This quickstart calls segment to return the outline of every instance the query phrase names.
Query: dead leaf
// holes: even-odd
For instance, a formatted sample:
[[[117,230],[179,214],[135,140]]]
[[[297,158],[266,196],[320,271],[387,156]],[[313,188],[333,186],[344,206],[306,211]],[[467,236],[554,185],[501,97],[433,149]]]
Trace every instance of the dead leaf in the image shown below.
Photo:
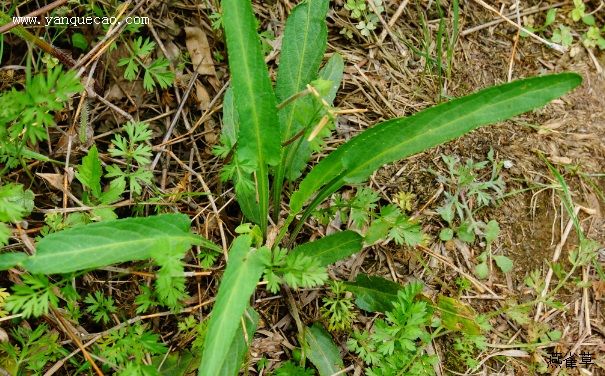
[[[596,300],[600,300],[601,298],[605,293],[605,282],[600,280],[598,281],[594,281],[592,287],[595,294],[595,296]]]
[[[209,121],[208,121],[204,123],[204,136],[206,143],[211,146],[215,144],[216,144],[217,140],[218,137],[213,124]]]
[[[46,181],[54,188],[58,190],[63,191],[63,175],[61,174],[49,173],[36,173],[36,175],[42,178]]]
[[[209,75],[213,76],[216,74],[208,41],[206,36],[202,29],[195,27],[185,27],[186,41],[186,45],[190,55],[193,66],[196,67],[200,75]]]
[[[196,83],[196,94],[197,100],[199,104],[198,106],[199,110],[204,111],[208,109],[210,105],[211,100],[209,95],[206,89],[201,83],[197,82]]]
[[[569,122],[569,118],[558,118],[560,119],[555,119],[551,120],[546,123],[541,125],[541,129],[538,130],[538,134],[542,135],[551,133],[555,130],[565,125]]]
[[[554,163],[566,165],[570,165],[573,163],[572,159],[571,159],[567,157],[552,156],[547,158]]]

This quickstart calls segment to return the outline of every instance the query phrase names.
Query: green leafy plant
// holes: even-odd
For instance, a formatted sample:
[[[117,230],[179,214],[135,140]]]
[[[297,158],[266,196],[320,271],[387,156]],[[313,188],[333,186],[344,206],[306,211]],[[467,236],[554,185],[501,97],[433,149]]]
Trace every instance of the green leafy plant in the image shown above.
[[[480,254],[477,259],[480,263],[475,268],[476,275],[481,278],[486,278],[489,274],[492,258],[503,273],[507,273],[513,268],[513,262],[508,257],[501,255],[493,255],[491,246],[493,242],[499,234],[500,230],[498,223],[494,220],[490,220],[484,228],[486,247],[486,251]]]
[[[84,302],[88,304],[87,312],[94,314],[94,322],[102,322],[107,325],[110,321],[110,315],[116,313],[117,309],[114,304],[115,303],[112,297],[105,297],[102,292],[97,290],[94,294],[90,294],[85,298]]]
[[[302,368],[297,365],[291,361],[285,362],[278,368],[273,371],[272,375],[277,376],[312,376],[316,374],[312,369]]]
[[[343,73],[344,61],[335,53],[320,71],[327,40],[327,0],[311,0],[294,8],[286,23],[275,90],[269,76],[251,3],[247,0],[222,0],[223,19],[231,72],[231,97],[225,96],[222,155],[229,159],[225,177],[233,181],[238,202],[246,220],[254,224],[241,229],[227,251],[190,232],[189,218],[182,214],[166,214],[145,218],[131,218],[87,224],[47,235],[39,242],[34,256],[17,253],[0,254],[0,264],[5,268],[19,266],[37,276],[8,298],[6,308],[12,312],[27,308],[29,314],[40,315],[51,307],[57,308],[58,298],[52,294],[53,286],[43,274],[73,273],[121,262],[152,259],[159,265],[154,292],[142,290],[146,297],[140,300],[141,308],[163,303],[176,312],[185,297],[182,256],[193,245],[228,254],[228,258],[205,334],[198,374],[206,376],[237,374],[256,330],[258,316],[250,306],[250,299],[261,277],[265,274],[273,291],[283,283],[291,287],[316,286],[326,280],[326,266],[361,250],[365,238],[355,231],[347,230],[293,247],[305,222],[321,203],[345,185],[362,183],[380,167],[460,136],[472,130],[539,107],[580,85],[581,76],[568,73],[533,78],[486,89],[466,97],[455,99],[405,118],[392,119],[376,125],[345,143],[322,160],[299,182],[296,191],[288,190],[304,171],[313,151],[322,148],[321,138],[329,136],[339,111],[331,106]],[[413,300],[422,286],[396,287],[367,277],[356,286],[389,287],[387,294],[364,294],[365,304],[388,307],[389,316],[375,327],[374,336],[358,337],[359,349],[364,342],[373,343],[374,349],[368,348],[369,353],[386,354],[384,368],[400,364],[408,372],[430,372],[432,359],[420,351],[431,337],[423,329],[431,317],[426,302]],[[108,153],[125,160],[126,169],[109,165],[106,176],[129,184],[132,193],[140,194],[140,182],[148,183],[151,178],[143,167],[149,162],[148,131],[144,125],[127,124],[128,139],[117,135]],[[100,356],[125,366],[125,372],[153,372],[140,361],[145,351],[160,355],[164,349],[142,328],[133,327],[110,332]],[[305,326],[298,321],[300,346],[321,375],[340,372],[344,367],[331,337],[321,325]],[[387,222],[378,233],[388,237],[396,227],[392,240],[406,243],[405,230],[413,234],[405,209],[393,206],[378,219]],[[84,160],[79,171],[87,194],[97,200],[99,166]],[[133,73],[141,66],[148,72],[139,54],[150,54],[150,41],[139,38],[134,45],[140,50],[122,62]],[[350,212],[361,224],[373,203],[371,197],[350,205]],[[267,243],[269,213],[281,225],[271,245]],[[280,205],[284,192],[289,198],[289,209],[283,214]],[[459,323],[454,313],[447,319]],[[26,297],[36,302],[27,306]],[[271,195],[273,199],[273,213],[269,205]],[[449,312],[459,308],[452,303]]]
[[[355,314],[353,311],[353,302],[351,298],[345,296],[344,285],[338,281],[334,281],[331,286],[331,293],[334,295],[322,299],[324,305],[321,309],[322,317],[328,321],[328,330],[332,331],[337,330],[344,330],[350,328],[354,318],[355,318]]]
[[[140,323],[137,323],[129,327],[123,327],[117,330],[111,331],[99,341],[100,355],[106,359],[112,364],[119,364],[125,367],[119,374],[132,375],[159,375],[157,368],[146,364],[142,361],[148,354],[155,355],[167,353],[166,345],[158,342],[159,335],[146,331]],[[105,371],[109,371],[109,366],[104,364]]]
[[[336,193],[333,197],[334,204],[327,208],[319,209],[313,213],[315,218],[319,220],[322,224],[326,224],[337,216],[343,222],[350,220],[353,226],[360,230],[367,228],[365,232],[365,242],[370,245],[381,239],[386,239],[400,245],[414,246],[420,244],[425,237],[417,220],[412,219],[406,213],[410,208],[410,196],[401,191],[393,200],[396,204],[389,204],[381,207],[379,213],[377,210],[379,198],[378,193],[367,187],[358,187],[356,194],[345,201],[342,196]]]
[[[64,73],[59,66],[47,70],[46,74],[28,75],[26,81],[25,90],[19,91],[14,87],[9,91],[0,94],[0,100],[5,104],[0,110],[0,162],[7,164],[2,172],[9,168],[15,167],[20,159],[38,159],[42,156],[30,150],[24,145],[28,142],[34,144],[47,138],[47,128],[55,125],[54,112],[61,110],[71,94],[79,92],[83,89],[76,78],[76,72]]]
[[[415,297],[421,293],[423,285],[418,282],[406,285],[397,295],[397,300],[393,302],[393,309],[386,313],[386,320],[379,319],[375,321],[372,332],[363,332],[355,331],[352,337],[347,343],[351,351],[357,353],[360,357],[370,368],[365,371],[369,375],[433,375],[434,371],[432,367],[438,360],[436,356],[423,353],[423,348],[430,343],[432,336],[425,328],[432,316],[427,308],[426,301],[415,301]]]
[[[140,182],[147,184],[152,184],[153,174],[146,168],[150,163],[151,147],[144,143],[149,141],[152,131],[148,129],[148,125],[144,123],[139,123],[133,124],[128,122],[125,128],[128,138],[117,134],[112,142],[113,146],[107,151],[114,157],[124,158],[126,167],[124,170],[115,164],[108,166],[106,177],[114,178],[114,188],[109,190],[105,199],[114,199],[118,191],[128,183],[131,193],[140,194],[142,189]],[[99,171],[100,166],[96,165],[96,171]],[[94,175],[95,185],[98,176]],[[135,161],[139,166],[132,165]],[[101,194],[97,191],[99,194],[99,200],[101,200]]]
[[[492,149],[488,154],[488,161],[474,162],[471,158],[463,164],[458,161],[454,157],[442,155],[442,159],[447,167],[447,175],[432,170],[428,170],[437,176],[437,180],[449,188],[444,193],[446,202],[436,210],[447,223],[448,227],[442,230],[440,234],[441,240],[446,241],[452,238],[455,232],[462,241],[473,242],[476,235],[481,235],[485,224],[474,219],[474,213],[485,206],[495,204],[498,198],[504,194],[505,183],[499,175],[504,162],[495,163]],[[486,168],[489,162],[492,166],[490,178],[486,180],[480,179],[480,170]],[[461,225],[454,229],[453,223],[457,215]]]
[[[131,174],[125,173],[118,175],[116,168],[121,172],[123,171],[116,167],[112,170],[117,177],[111,181],[108,189],[102,193],[101,182],[103,170],[98,154],[97,148],[93,145],[90,149],[87,156],[82,159],[82,163],[78,167],[75,176],[85,188],[83,194],[83,203],[90,206],[101,206],[108,205],[118,200],[121,196],[125,189],[127,177],[129,181],[137,178],[150,184],[150,175],[143,171]],[[122,137],[116,136],[116,146],[125,148],[126,149],[114,152],[116,156],[125,156],[128,161],[133,159],[146,164],[149,160],[145,158],[149,153],[150,148],[146,145],[141,145],[133,150],[129,149]],[[94,216],[106,220],[118,219],[114,212],[113,208],[101,208],[90,211]],[[130,140],[132,144],[139,140],[135,134]],[[127,132],[133,132],[129,125],[127,125]],[[144,136],[141,141],[145,140]]]
[[[118,66],[127,66],[123,77],[131,81],[136,78],[140,68],[144,69],[143,84],[145,89],[151,91],[157,83],[163,90],[172,84],[175,78],[174,72],[168,70],[170,62],[163,57],[158,58],[150,64],[146,64],[144,60],[146,56],[150,55],[155,48],[155,42],[140,37],[132,42],[132,47],[128,47],[130,52],[130,56],[119,60]]]
[[[32,191],[28,189],[24,190],[22,185],[18,184],[9,184],[0,186],[0,244],[8,244],[9,239],[11,232],[5,223],[15,223],[21,221],[23,218],[31,213],[34,207],[34,195]]]
[[[524,17],[525,28],[530,31],[543,34],[549,30],[549,26],[553,26],[551,41],[558,43],[567,48],[572,45],[574,40],[571,27],[566,25],[583,21],[578,27],[583,27],[586,31],[581,34],[581,39],[585,47],[590,48],[597,47],[602,50],[605,49],[605,38],[602,37],[605,31],[605,27],[599,27],[593,14],[587,13],[586,3],[582,0],[574,0],[571,10],[564,11],[554,8],[549,10],[545,17],[544,23],[539,27],[534,26],[534,21],[533,16]],[[560,19],[565,18],[557,23],[557,14],[561,15]],[[528,33],[522,32],[520,36],[527,37]],[[576,54],[573,50],[571,54]]]
[[[57,359],[66,355],[61,352],[57,334],[50,334],[48,326],[41,324],[34,330],[21,327],[17,327],[11,330],[12,337],[19,343],[16,345],[4,341],[0,342],[0,367],[15,376],[28,375],[32,372],[37,372],[42,369],[45,364],[50,361],[56,361]]]
[[[350,12],[351,19],[359,20],[356,27],[364,37],[370,36],[371,32],[376,29],[376,27],[379,23],[379,19],[370,6],[366,2],[366,0],[347,0],[343,8]],[[384,8],[381,0],[367,0],[373,2],[375,8],[378,13],[384,12]],[[340,32],[349,38],[352,38],[353,34],[351,30],[346,28],[343,28]]]

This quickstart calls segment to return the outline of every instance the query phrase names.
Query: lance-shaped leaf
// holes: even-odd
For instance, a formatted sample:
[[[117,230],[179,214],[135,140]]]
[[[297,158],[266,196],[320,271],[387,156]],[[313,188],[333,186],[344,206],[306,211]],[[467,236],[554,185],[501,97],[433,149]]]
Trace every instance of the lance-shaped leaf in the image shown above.
[[[304,337],[307,345],[306,349],[306,353],[309,359],[317,369],[320,376],[328,376],[336,374],[345,368],[340,353],[331,336],[320,323],[315,323],[313,326],[305,328]]]
[[[235,239],[229,254],[229,260],[216,297],[216,301],[211,314],[202,360],[198,375],[211,376],[222,375],[222,368],[227,358],[233,356],[228,352],[236,337],[237,331],[241,326],[241,319],[248,304],[250,297],[254,291],[264,269],[270,259],[270,251],[266,246],[259,249],[251,249],[252,236],[243,235]]]
[[[190,232],[190,222],[188,216],[181,214],[165,214],[143,218],[130,218],[106,222],[101,222],[73,228],[49,235],[42,239],[37,245],[37,253],[23,262],[23,267],[32,273],[42,273],[46,274],[65,273],[91,268],[100,267],[121,262],[149,259],[151,252],[167,243],[184,252],[193,244],[201,245],[215,250],[220,248],[210,242]]]
[[[306,177],[301,183],[298,191],[293,194],[290,203],[293,215],[297,214],[303,206],[315,193],[319,192],[303,216],[303,222],[316,205],[345,184],[362,182],[377,169],[383,165],[423,151],[469,132],[481,126],[495,123],[542,106],[568,92],[579,85],[582,80],[581,76],[573,73],[558,74],[526,79],[485,89],[479,92],[432,107],[406,118],[393,119],[379,124],[359,135],[343,145],[320,162]]]
[[[313,258],[319,260],[321,266],[326,266],[350,256],[361,250],[363,245],[363,237],[355,231],[346,230],[327,236],[312,242],[305,243],[295,248],[291,251],[291,255],[298,255],[299,253]]]
[[[308,134],[310,134],[315,124],[306,122],[305,126],[309,128],[304,136],[284,149],[288,149],[285,163],[285,178],[291,181],[298,179],[307,165],[311,157],[311,150],[308,139]],[[336,53],[328,61],[320,71],[318,78],[331,82],[331,86],[328,92],[322,97],[326,102],[331,105],[335,97],[341,82],[344,68],[344,62],[342,56]],[[307,96],[296,101],[299,105],[298,118],[309,118],[308,110],[317,99]]]
[[[252,343],[257,328],[259,316],[252,307],[248,307],[246,311],[247,313],[240,322],[243,321],[246,329],[237,332],[230,347],[227,352],[229,355],[223,364],[220,375],[229,376],[237,376],[242,366],[245,355],[249,352],[249,348]]]
[[[282,102],[297,93],[304,90],[309,83],[317,78],[317,73],[325,51],[327,40],[327,27],[325,21],[329,0],[310,0],[295,7],[287,19],[283,37],[276,86],[276,96],[278,101]],[[289,104],[283,109],[279,113],[282,142],[287,141],[308,125],[302,123],[297,115],[301,107],[301,101],[310,98],[301,98]],[[274,186],[274,202],[276,211],[278,211],[281,191],[286,170],[293,164],[292,157],[301,142],[297,142],[281,149],[279,163],[276,168]],[[308,118],[312,114],[307,114],[307,122],[313,120]]]
[[[268,164],[273,165],[279,161],[281,140],[276,105],[276,100],[262,52],[252,7],[249,0],[223,0],[222,7],[224,11],[223,20],[229,57],[229,64],[232,77],[231,81],[234,97],[234,101],[240,120],[237,151],[239,160],[246,160],[256,165],[256,177],[257,201],[259,216],[259,224],[264,234],[266,234],[269,194],[268,177]]]

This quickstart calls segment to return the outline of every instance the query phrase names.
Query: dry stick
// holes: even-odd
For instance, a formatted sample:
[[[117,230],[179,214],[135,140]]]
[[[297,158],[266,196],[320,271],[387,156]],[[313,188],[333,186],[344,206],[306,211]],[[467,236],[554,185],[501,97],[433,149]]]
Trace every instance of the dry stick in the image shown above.
[[[493,12],[500,17],[506,22],[512,25],[520,30],[524,32],[533,38],[562,53],[566,52],[567,48],[558,44],[548,41],[542,38],[534,33],[519,25],[512,21],[497,10],[482,0],[473,0],[485,8]]]
[[[590,311],[588,291],[588,287],[589,281],[588,282],[589,271],[588,269],[590,265],[584,265],[582,268],[583,280],[584,284],[583,291],[583,297],[582,297],[584,309],[585,333],[586,335],[591,335]]]
[[[384,20],[382,16],[378,11],[374,3],[374,1],[368,1],[368,3],[372,9],[373,13],[377,16],[383,27],[383,32],[386,30],[389,35],[393,41],[396,41],[397,39],[393,34],[390,27]]]
[[[377,90],[374,86],[370,86],[375,93],[380,97],[385,104],[392,112],[397,117],[398,113],[388,100],[384,97],[380,90]],[[371,79],[370,81],[365,74],[357,64],[352,65],[368,83],[371,83]],[[370,3],[372,3],[371,0]]]
[[[494,20],[478,26],[465,30],[460,33],[460,36],[464,36],[483,29],[492,26],[505,22],[509,18],[515,16],[516,13],[511,13],[501,17],[503,18],[499,20]],[[548,10],[561,6],[565,5],[569,2],[560,2],[555,4],[549,5],[534,9],[531,9],[520,13],[519,16],[524,16],[537,13],[541,11]]]
[[[218,210],[215,202],[211,192],[209,188],[200,174],[195,171],[191,169],[180,160],[170,149],[166,149],[165,152],[169,153],[172,158],[184,169],[195,175],[202,185],[204,190],[208,194],[208,198],[213,209],[217,217],[217,220],[219,224],[219,230],[221,234],[222,243],[223,247],[223,251],[226,261],[228,260],[228,256],[227,252],[228,248],[224,231]]]
[[[111,39],[118,36],[118,35],[128,24],[125,22],[123,22],[115,28],[108,32],[103,39],[84,56],[78,60],[74,66],[74,70],[85,66],[85,63],[92,61],[91,57],[96,57],[100,50],[104,50],[109,47],[110,43],[106,43]],[[130,17],[148,0],[140,0],[133,8],[126,17]]]
[[[388,28],[385,27],[381,33],[380,38],[379,36],[379,41],[381,44],[384,40],[388,32],[390,35],[390,29],[395,23],[399,18],[403,12],[409,1],[410,0],[404,0],[391,18],[388,23]],[[370,2],[373,8],[374,8],[374,5]]]
[[[89,97],[97,99],[124,117],[133,124],[137,123],[136,122],[132,116],[120,108],[110,102],[103,97],[94,93],[90,93],[89,91]],[[94,138],[98,138],[112,133],[113,132],[108,132]]]
[[[436,253],[428,247],[418,244],[416,248],[420,249],[426,253],[441,260],[442,261],[447,264],[456,271],[466,278],[482,293],[488,290],[493,296],[497,297],[499,296],[488,287],[484,285],[468,274],[463,271],[459,268],[451,263],[448,259],[443,256]]]
[[[572,228],[574,222],[573,218],[570,218],[566,226],[560,241],[555,250],[551,264],[549,270],[545,279],[545,287],[541,294],[541,298],[543,298],[547,295],[549,286],[553,275],[552,265],[557,262],[561,254],[562,249]],[[543,302],[539,302],[537,306],[536,314],[534,318],[535,322],[539,322],[539,318],[542,312],[543,306]],[[574,217],[577,216],[580,210],[580,207],[576,206],[574,210]]]
[[[0,34],[3,34],[15,27],[20,25],[28,18],[32,17],[36,17],[42,14],[52,10],[57,7],[66,3],[69,0],[58,0],[30,13],[20,18],[22,22],[10,22],[0,27]]]
[[[508,76],[507,74],[508,81],[506,82],[511,82],[512,80],[512,73],[515,55],[516,54],[517,46],[520,36],[520,29],[518,29],[515,38],[512,51],[509,62]],[[521,27],[521,21],[519,13],[519,0],[516,0],[517,20],[518,26]]]
[[[54,315],[62,327],[62,328],[75,343],[82,352],[85,358],[89,361],[91,365],[99,376],[104,376],[103,372],[101,371],[93,360],[90,354],[86,350],[83,346],[82,343],[76,335],[69,329],[64,320],[62,316],[53,308],[51,308]]]
[[[173,118],[171,123],[168,128],[160,146],[157,149],[157,153],[152,163],[149,168],[152,172],[154,170],[161,156],[161,152],[166,148],[166,143],[171,137],[177,122],[184,107],[186,100],[181,100],[178,108],[176,113]],[[189,94],[197,79],[198,73],[197,69],[196,69],[186,90],[184,93],[183,98],[188,98]]]

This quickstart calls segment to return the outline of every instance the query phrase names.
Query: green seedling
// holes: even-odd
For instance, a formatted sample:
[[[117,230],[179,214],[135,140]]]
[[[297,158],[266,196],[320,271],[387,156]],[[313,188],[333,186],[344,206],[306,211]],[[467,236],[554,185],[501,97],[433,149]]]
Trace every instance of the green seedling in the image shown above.
[[[358,21],[355,26],[364,37],[369,37],[376,28],[380,21],[377,15],[373,11],[370,5],[366,3],[366,0],[347,0],[343,8],[350,12],[350,17]],[[378,13],[384,12],[384,8],[381,0],[368,0],[373,2],[375,8]],[[343,28],[340,33],[344,35],[348,38],[353,38],[353,31],[347,28]]]
[[[513,268],[513,262],[508,257],[501,255],[494,255],[492,252],[492,245],[494,241],[500,233],[500,229],[498,224],[494,219],[487,223],[484,229],[486,246],[486,250],[477,257],[479,264],[475,266],[475,273],[478,277],[483,279],[488,277],[491,267],[491,261],[493,260],[503,273],[507,273]]]
[[[505,183],[499,175],[503,162],[496,163],[493,158],[493,149],[488,154],[488,161],[474,162],[471,158],[463,164],[457,161],[454,157],[442,155],[442,159],[447,167],[447,174],[442,174],[432,170],[428,170],[437,176],[437,180],[449,188],[444,193],[446,200],[444,204],[437,209],[443,220],[448,223],[448,227],[442,230],[439,238],[444,241],[450,240],[455,234],[462,240],[469,243],[474,242],[476,235],[482,235],[482,230],[485,224],[474,219],[474,213],[485,206],[492,205],[504,194]],[[480,180],[480,171],[487,167],[488,163],[492,164],[491,175],[488,180]],[[458,227],[453,226],[456,216],[460,222]]]
[[[170,62],[166,59],[162,57],[155,60],[150,64],[146,64],[143,60],[147,56],[155,49],[155,43],[146,38],[144,41],[141,36],[133,41],[132,47],[126,45],[130,53],[130,56],[119,60],[118,66],[127,66],[123,77],[130,81],[136,78],[139,72],[139,68],[142,68],[144,72],[143,81],[143,85],[145,89],[151,91],[155,87],[156,83],[164,90],[171,85],[175,78],[174,72],[169,70]]]

